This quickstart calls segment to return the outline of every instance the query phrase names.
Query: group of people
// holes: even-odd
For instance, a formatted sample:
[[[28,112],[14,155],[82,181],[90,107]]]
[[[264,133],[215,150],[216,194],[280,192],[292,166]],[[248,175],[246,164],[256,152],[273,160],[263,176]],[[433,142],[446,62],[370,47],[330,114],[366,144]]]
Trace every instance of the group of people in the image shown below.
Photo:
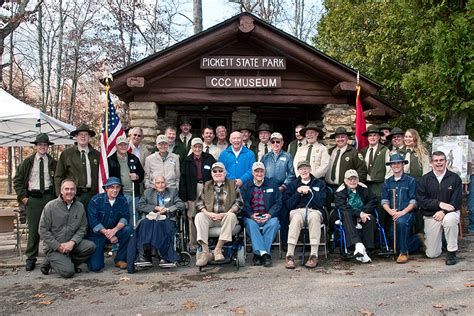
[[[204,128],[199,138],[191,134],[191,123],[185,120],[180,125],[180,135],[172,125],[156,138],[156,149],[147,148],[142,144],[143,130],[138,127],[130,129],[127,137],[119,136],[116,141],[116,152],[108,158],[109,176],[103,188],[105,192],[98,194],[99,153],[89,143],[96,133],[83,123],[70,135],[76,138],[76,144],[62,152],[57,162],[47,153],[50,142],[47,134],[39,134],[34,143],[37,151],[20,165],[14,179],[14,186],[20,203],[26,205],[29,231],[26,270],[31,272],[35,267],[40,236],[44,241],[46,257],[40,270],[47,275],[51,269],[67,278],[80,271],[79,265],[86,262],[90,271],[101,271],[104,267],[104,248],[107,243],[118,245],[114,260],[117,267],[124,269],[131,265],[150,266],[153,254],[168,262],[179,260],[173,244],[178,213],[186,217],[189,251],[196,254],[196,266],[206,266],[210,260],[224,261],[224,245],[232,239],[233,232],[241,217],[252,244],[254,265],[272,266],[271,246],[278,232],[286,250],[285,268],[295,268],[295,249],[302,229],[308,229],[310,254],[304,266],[311,268],[317,267],[322,223],[332,224],[331,210],[338,209],[346,232],[350,252],[360,262],[371,262],[370,253],[375,247],[376,226],[374,213],[376,208],[382,224],[390,233],[399,264],[409,261],[409,254],[424,248],[428,257],[437,257],[441,254],[443,230],[447,245],[446,264],[456,264],[457,239],[462,186],[459,176],[447,169],[446,154],[436,151],[430,157],[416,130],[370,126],[365,134],[370,145],[360,152],[348,143],[352,134],[343,127],[338,127],[330,137],[336,145],[329,149],[319,141],[324,134],[321,125],[312,122],[295,127],[295,138],[285,152],[282,134],[272,131],[268,124],[261,124],[256,131],[259,140],[252,139],[253,130],[249,127],[233,131],[228,138],[226,126]],[[209,231],[214,227],[220,227],[219,237],[214,247],[209,247]]]

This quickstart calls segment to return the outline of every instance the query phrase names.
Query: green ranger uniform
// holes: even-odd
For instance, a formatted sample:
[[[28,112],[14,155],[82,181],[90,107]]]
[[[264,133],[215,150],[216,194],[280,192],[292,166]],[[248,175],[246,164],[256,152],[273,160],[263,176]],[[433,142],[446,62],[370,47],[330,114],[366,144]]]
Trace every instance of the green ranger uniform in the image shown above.
[[[98,191],[98,177],[99,169],[100,153],[89,145],[89,152],[87,156],[89,160],[91,172],[91,187],[87,188],[86,183],[87,179],[82,170],[81,153],[76,145],[63,151],[59,159],[54,177],[55,181],[56,191],[60,193],[60,188],[61,182],[65,179],[71,179],[75,181],[77,186],[76,199],[82,203],[86,210],[90,200]]]
[[[352,169],[356,170],[359,176],[359,181],[365,183],[367,174],[367,167],[364,160],[363,156],[355,148],[350,145],[347,145],[346,149],[341,155],[339,167],[339,176],[336,180],[336,184],[337,186],[344,183],[344,175],[347,170]],[[333,150],[337,150],[336,146],[328,150],[330,155],[332,155]],[[331,169],[331,165],[327,173],[330,175]]]
[[[29,232],[28,236],[27,247],[25,252],[27,265],[27,270],[32,270],[36,262],[36,258],[38,254],[38,248],[40,239],[38,231],[40,218],[44,207],[48,202],[56,197],[54,187],[53,177],[57,162],[52,156],[46,154],[48,161],[48,172],[44,174],[45,180],[48,176],[51,186],[43,190],[39,190],[36,188],[29,188],[29,182],[31,179],[36,153],[25,159],[17,169],[13,182],[14,188],[17,195],[17,199],[21,204],[24,197],[29,198],[26,205],[27,223]],[[37,141],[44,142],[51,144],[46,134],[39,134],[37,137]],[[39,177],[39,173],[35,176]],[[28,265],[30,265],[30,269],[28,269]]]

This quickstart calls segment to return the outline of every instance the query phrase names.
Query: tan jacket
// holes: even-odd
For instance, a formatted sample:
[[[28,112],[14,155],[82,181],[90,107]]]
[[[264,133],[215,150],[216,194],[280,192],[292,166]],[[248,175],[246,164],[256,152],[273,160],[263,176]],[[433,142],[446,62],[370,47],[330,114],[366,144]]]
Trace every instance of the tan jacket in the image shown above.
[[[154,178],[159,175],[164,176],[167,183],[167,187],[172,188],[179,189],[180,167],[179,156],[169,152],[164,161],[157,151],[146,158],[145,163],[145,175],[144,182],[145,188],[154,188]]]
[[[319,143],[314,143],[311,152],[310,164],[311,166],[311,173],[317,178],[323,178],[325,175],[329,167],[329,163],[330,157],[327,148],[323,145]],[[306,160],[309,144],[305,144],[300,147],[297,151],[293,163],[294,167],[296,176],[300,176],[297,170],[297,164],[301,161]]]

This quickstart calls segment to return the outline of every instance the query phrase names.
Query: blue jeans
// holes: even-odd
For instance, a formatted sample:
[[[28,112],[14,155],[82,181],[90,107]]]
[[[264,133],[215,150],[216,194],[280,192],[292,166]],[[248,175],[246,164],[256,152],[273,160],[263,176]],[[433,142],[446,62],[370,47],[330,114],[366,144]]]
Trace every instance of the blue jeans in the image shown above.
[[[470,177],[469,192],[467,203],[468,203],[469,217],[469,224],[468,229],[470,232],[474,232],[474,175],[473,173]]]
[[[109,242],[107,238],[103,235],[99,233],[92,235],[88,235],[86,239],[90,240],[96,245],[96,249],[93,255],[89,259],[87,264],[90,271],[99,271],[104,268],[104,250],[105,244]],[[116,255],[114,259],[115,262],[122,261],[127,261],[127,251],[128,243],[130,236],[133,232],[133,228],[129,225],[127,225],[117,232],[116,236],[118,240],[119,247]]]
[[[418,235],[412,234],[413,226],[415,219],[415,215],[413,211],[397,219],[396,225],[397,231],[396,230],[397,238],[397,254],[404,253],[412,253],[417,251],[421,245],[421,241]],[[392,225],[390,229],[391,241],[393,246],[393,220]]]
[[[259,224],[251,218],[244,218],[244,223],[246,230],[250,237],[252,244],[253,253],[259,255],[263,252],[270,254],[271,252],[271,246],[280,227],[278,218],[272,218],[263,224]]]

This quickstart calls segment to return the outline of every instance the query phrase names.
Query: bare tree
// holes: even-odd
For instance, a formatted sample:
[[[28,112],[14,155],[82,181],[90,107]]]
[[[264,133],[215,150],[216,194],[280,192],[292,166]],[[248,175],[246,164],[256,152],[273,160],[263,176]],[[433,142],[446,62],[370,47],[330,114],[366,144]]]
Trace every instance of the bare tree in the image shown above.
[[[203,31],[203,21],[202,4],[202,0],[193,0],[193,26],[194,34],[196,34]]]

